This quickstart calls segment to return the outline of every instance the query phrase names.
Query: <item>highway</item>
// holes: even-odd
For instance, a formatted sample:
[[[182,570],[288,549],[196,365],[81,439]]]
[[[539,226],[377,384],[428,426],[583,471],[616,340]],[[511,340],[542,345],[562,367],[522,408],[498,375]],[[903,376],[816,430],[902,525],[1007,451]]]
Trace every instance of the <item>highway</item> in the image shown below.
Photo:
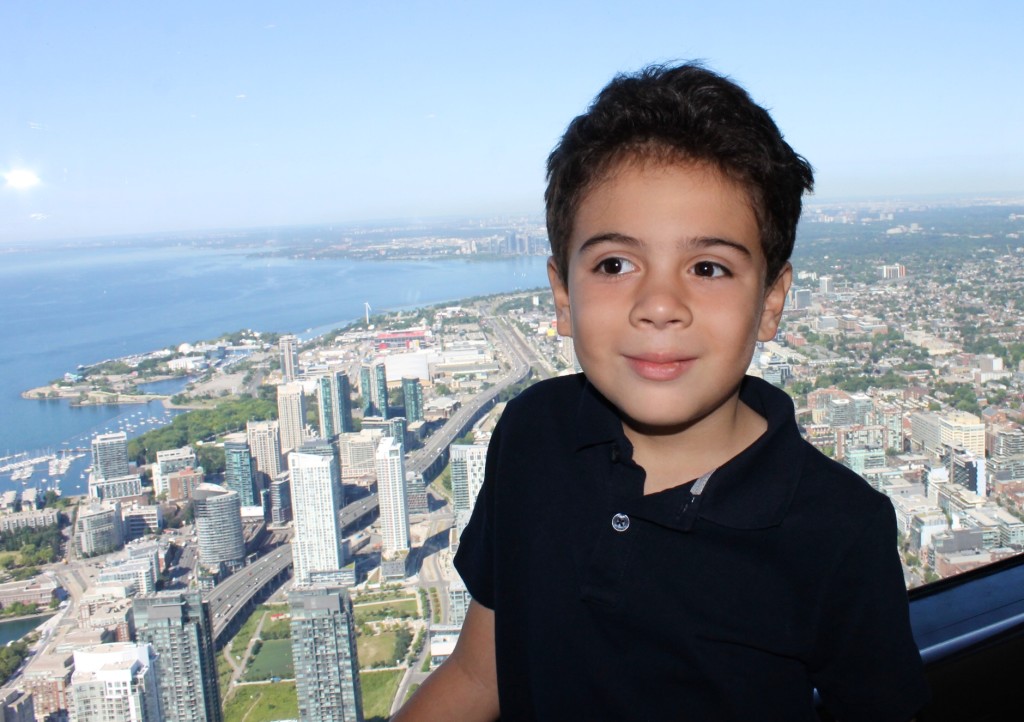
[[[231,621],[238,610],[245,608],[248,603],[259,591],[292,563],[292,553],[290,544],[283,544],[240,571],[230,576],[204,595],[204,599],[209,602],[211,615],[213,619],[213,635],[215,640]]]

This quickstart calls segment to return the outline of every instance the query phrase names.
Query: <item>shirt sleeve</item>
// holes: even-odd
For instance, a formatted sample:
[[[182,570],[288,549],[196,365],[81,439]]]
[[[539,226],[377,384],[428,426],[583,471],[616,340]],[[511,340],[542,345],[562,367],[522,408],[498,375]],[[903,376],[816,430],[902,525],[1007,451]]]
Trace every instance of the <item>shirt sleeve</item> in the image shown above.
[[[846,722],[904,722],[912,718],[928,700],[929,692],[920,655],[911,633],[907,595],[897,547],[897,533],[894,510],[887,500],[869,520],[859,537],[853,542],[828,581],[821,616],[815,659],[811,674],[825,707],[839,720]]]
[[[453,563],[474,600],[491,610],[495,608],[495,491],[502,424],[500,420],[495,428],[488,446],[484,481],[474,506],[470,520],[460,538],[459,547]]]

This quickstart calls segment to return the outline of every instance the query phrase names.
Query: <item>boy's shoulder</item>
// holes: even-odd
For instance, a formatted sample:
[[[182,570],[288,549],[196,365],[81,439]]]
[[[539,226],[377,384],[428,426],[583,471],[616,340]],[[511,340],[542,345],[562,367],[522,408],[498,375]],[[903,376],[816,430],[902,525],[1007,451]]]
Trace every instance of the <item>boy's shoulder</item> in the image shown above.
[[[560,415],[576,413],[579,401],[587,385],[586,377],[579,373],[540,380],[522,391],[508,403],[507,409],[517,414],[551,412],[556,412]]]

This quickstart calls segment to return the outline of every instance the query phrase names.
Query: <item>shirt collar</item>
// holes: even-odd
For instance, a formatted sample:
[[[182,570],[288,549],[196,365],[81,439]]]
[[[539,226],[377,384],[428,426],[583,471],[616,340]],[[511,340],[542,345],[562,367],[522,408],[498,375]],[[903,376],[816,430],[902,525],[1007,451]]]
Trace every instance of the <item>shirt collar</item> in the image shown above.
[[[746,376],[741,384],[739,399],[767,420],[767,430],[755,442],[723,465],[713,475],[700,498],[699,517],[713,523],[737,529],[757,529],[775,526],[781,523],[798,484],[806,450],[796,425],[792,401],[785,392],[758,378]],[[622,429],[622,423],[614,407],[588,382],[584,382],[577,411],[576,450],[602,444],[616,444],[624,455],[631,455],[631,446]]]

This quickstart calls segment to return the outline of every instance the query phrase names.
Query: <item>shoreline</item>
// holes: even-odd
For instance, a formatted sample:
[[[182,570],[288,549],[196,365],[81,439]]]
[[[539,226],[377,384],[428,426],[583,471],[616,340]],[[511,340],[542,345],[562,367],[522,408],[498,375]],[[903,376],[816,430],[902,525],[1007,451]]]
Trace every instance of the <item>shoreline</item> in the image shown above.
[[[12,616],[8,617],[0,616],[0,624],[7,622],[25,621],[43,617],[52,617],[58,613],[59,609],[55,609],[44,612],[37,612],[33,614]]]
[[[115,405],[144,405],[156,400],[169,401],[170,396],[154,394],[127,394],[115,392],[97,391],[84,391],[76,389],[65,389],[51,385],[28,389],[21,392],[20,397],[26,400],[41,401],[51,401],[68,400],[72,407]],[[81,400],[83,392],[87,398]]]

